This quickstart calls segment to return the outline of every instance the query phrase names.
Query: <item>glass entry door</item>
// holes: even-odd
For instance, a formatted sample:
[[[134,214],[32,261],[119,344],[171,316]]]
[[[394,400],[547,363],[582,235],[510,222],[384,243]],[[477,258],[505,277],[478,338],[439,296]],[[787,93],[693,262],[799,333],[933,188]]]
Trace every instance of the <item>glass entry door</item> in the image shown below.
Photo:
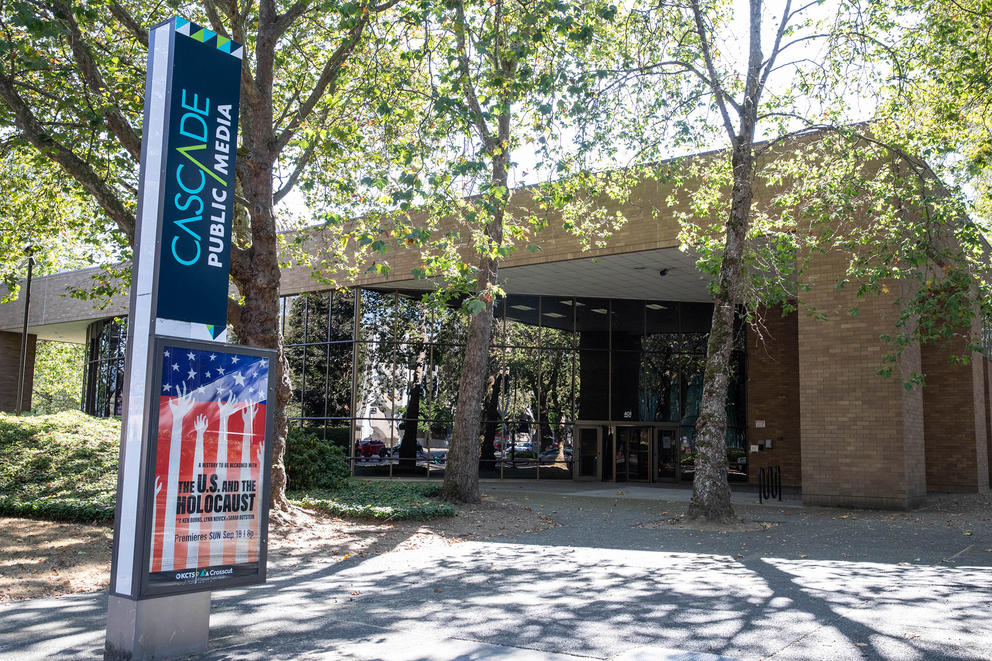
[[[657,428],[656,432],[655,455],[655,471],[654,480],[672,482],[678,480],[679,454],[677,429]]]
[[[617,426],[616,431],[616,481],[638,481],[647,482],[651,480],[651,445],[652,429],[648,427],[631,427]]]
[[[575,480],[598,480],[602,478],[601,459],[603,455],[602,448],[602,428],[598,426],[577,426],[575,430],[575,436],[577,443],[573,460],[573,476]]]

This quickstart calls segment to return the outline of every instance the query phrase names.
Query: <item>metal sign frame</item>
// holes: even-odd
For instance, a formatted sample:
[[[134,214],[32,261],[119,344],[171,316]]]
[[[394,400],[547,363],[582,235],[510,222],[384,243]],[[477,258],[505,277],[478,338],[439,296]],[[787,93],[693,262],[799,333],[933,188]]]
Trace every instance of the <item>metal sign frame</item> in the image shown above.
[[[259,554],[256,568],[254,573],[235,572],[232,577],[196,583],[179,583],[169,586],[151,584],[150,579],[149,561],[151,557],[153,505],[153,480],[146,479],[142,493],[143,501],[146,505],[141,526],[139,567],[141,576],[138,594],[138,599],[180,594],[186,594],[262,583],[266,581],[267,561],[268,519],[270,504],[270,494],[273,427],[273,410],[276,394],[276,380],[275,376],[277,356],[276,350],[237,345],[220,346],[215,342],[180,339],[157,335],[154,342],[155,355],[160,355],[166,345],[225,354],[254,356],[266,358],[269,362],[266,392],[266,405],[264,435],[264,465],[260,467]],[[143,463],[149,477],[153,476],[158,447],[158,407],[152,407],[151,426]],[[153,373],[153,384],[162,380],[161,361],[156,361]],[[189,567],[177,571],[192,571]]]
[[[248,348],[225,343],[225,327],[200,321],[162,318],[158,316],[160,298],[159,291],[169,155],[169,150],[180,146],[169,143],[174,122],[183,122],[182,117],[172,117],[175,96],[183,92],[172,90],[178,73],[174,69],[176,40],[180,39],[201,42],[192,45],[238,62],[236,88],[239,92],[243,46],[177,16],[157,24],[150,29],[138,195],[129,307],[125,381],[110,586],[110,595],[133,600],[145,598],[141,591],[143,568],[145,521],[150,514],[147,500],[150,420],[157,412],[157,398],[151,378],[155,364],[151,352],[158,336],[168,336],[171,341],[206,340],[212,348],[236,347],[239,352]],[[232,130],[230,172],[234,178],[237,132]],[[232,222],[229,213],[226,220],[228,244]],[[222,308],[225,315],[227,302],[225,297]],[[198,150],[193,156],[203,158]]]

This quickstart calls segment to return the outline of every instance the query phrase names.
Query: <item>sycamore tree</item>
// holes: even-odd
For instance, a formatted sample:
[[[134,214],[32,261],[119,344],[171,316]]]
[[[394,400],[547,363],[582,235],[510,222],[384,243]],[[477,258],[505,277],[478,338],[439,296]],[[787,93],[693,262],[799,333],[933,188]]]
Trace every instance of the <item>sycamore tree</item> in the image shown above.
[[[891,97],[893,119],[917,138],[916,148],[932,163],[941,167],[941,175],[972,190],[970,200],[973,211],[986,219],[992,218],[992,4],[987,0],[910,0],[906,2],[894,2],[891,9],[906,17],[898,44],[904,54],[904,65],[908,71],[906,85]]]
[[[622,219],[606,211],[605,198],[623,198],[634,175],[629,172],[597,174],[581,167],[582,146],[573,133],[590,85],[580,74],[579,63],[594,34],[611,26],[617,8],[599,0],[577,1],[458,0],[405,6],[391,36],[398,60],[384,75],[394,82],[378,107],[380,169],[366,167],[354,195],[360,204],[344,212],[340,206],[326,214],[325,243],[350,242],[356,264],[368,258],[375,273],[390,273],[390,250],[414,250],[419,262],[412,275],[433,282],[435,311],[457,304],[467,328],[443,492],[449,500],[478,503],[481,419],[488,369],[494,302],[504,295],[499,278],[499,263],[514,249],[539,250],[533,235],[549,222],[561,222],[589,245],[601,242]],[[313,206],[322,206],[322,192],[336,189],[317,174],[310,182]],[[334,267],[321,256],[313,261],[318,270]],[[524,182],[540,182],[526,191],[514,191],[514,186]]]
[[[131,244],[134,235],[142,104],[149,27],[177,13],[245,46],[241,80],[240,141],[237,157],[235,232],[231,255],[231,277],[241,297],[229,301],[228,320],[241,344],[280,348],[273,446],[272,503],[276,511],[289,508],[284,496],[285,406],[291,394],[287,365],[281,351],[278,304],[280,279],[277,234],[280,225],[277,204],[286,199],[308,168],[348,173],[348,159],[357,157],[362,116],[369,104],[367,93],[381,51],[375,48],[377,26],[397,0],[328,2],[259,0],[150,3],[133,0],[97,0],[80,4],[65,0],[3,0],[0,11],[0,138],[47,181],[68,181],[65,194],[100,212],[101,226],[121,245]],[[51,235],[43,213],[24,215],[18,222],[34,225],[29,234]],[[65,232],[78,230],[68,221]]]
[[[906,136],[875,120],[905,83],[904,55],[889,40],[901,28],[890,8],[871,3],[786,2],[766,6],[761,0],[733,3],[716,0],[636,5],[624,16],[622,37],[600,47],[601,69],[601,132],[614,135],[642,159],[660,162],[656,175],[673,185],[676,197],[689,201],[688,210],[660,209],[681,221],[683,247],[698,254],[700,267],[711,274],[714,309],[709,335],[696,442],[697,460],[689,518],[733,521],[726,461],[726,405],[736,314],[760,327],[760,314],[768,305],[802,306],[803,272],[810,259],[827,250],[842,250],[850,259],[836,286],[855,286],[859,295],[888,292],[891,279],[912,279],[902,304],[903,315],[890,337],[892,352],[880,372],[890,374],[903,347],[939,332],[936,324],[918,323],[939,307],[944,320],[959,324],[981,298],[952,302],[977,262],[978,241],[974,224],[961,220],[957,203],[918,156]],[[676,157],[714,147],[713,153],[689,160]],[[768,195],[756,203],[755,189],[762,186]],[[910,382],[919,375],[901,375]]]
[[[0,166],[5,174],[4,194],[0,199],[0,281],[7,287],[4,300],[13,300],[18,295],[20,281],[26,277],[27,252],[34,258],[34,276],[41,276],[72,268],[82,268],[99,262],[112,263],[120,261],[126,246],[108,224],[91,198],[76,187],[70,177],[49,167],[33,150],[18,144],[18,137],[9,131],[0,142]],[[90,292],[111,285],[107,275],[101,273],[93,281]]]

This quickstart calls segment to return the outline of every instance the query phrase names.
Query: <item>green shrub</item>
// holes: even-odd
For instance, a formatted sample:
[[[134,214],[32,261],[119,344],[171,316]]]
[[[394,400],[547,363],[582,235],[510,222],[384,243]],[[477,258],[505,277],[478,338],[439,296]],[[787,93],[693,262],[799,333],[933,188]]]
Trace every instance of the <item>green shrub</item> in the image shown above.
[[[330,440],[321,439],[313,431],[297,428],[289,431],[284,459],[287,476],[288,488],[295,490],[322,489],[330,489],[340,486],[342,482],[351,473],[344,449]]]
[[[441,489],[440,483],[429,482],[365,481],[346,480],[335,489],[288,494],[289,499],[296,504],[338,516],[394,520],[409,519],[427,519],[439,516],[453,516],[456,510],[452,505],[437,499]]]
[[[513,459],[532,459],[537,457],[537,455],[534,451],[530,450],[521,450],[517,451],[511,451],[507,453],[507,457]]]
[[[115,502],[120,430],[120,420],[95,418],[76,411],[66,411],[54,415],[12,416],[0,414],[0,514],[72,521],[105,521],[113,519]]]

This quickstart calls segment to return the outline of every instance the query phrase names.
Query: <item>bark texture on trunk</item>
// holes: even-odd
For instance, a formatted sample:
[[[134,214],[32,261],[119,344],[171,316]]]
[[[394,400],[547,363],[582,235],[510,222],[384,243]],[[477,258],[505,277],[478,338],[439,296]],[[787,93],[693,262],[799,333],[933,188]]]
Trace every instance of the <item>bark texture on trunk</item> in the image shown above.
[[[444,499],[456,502],[473,503],[480,502],[478,473],[481,447],[480,436],[482,401],[489,371],[489,348],[492,331],[494,306],[490,288],[498,282],[498,260],[487,255],[481,258],[476,293],[484,303],[484,310],[472,315],[466,344],[452,434],[441,495]],[[503,220],[508,198],[497,208],[484,230],[492,246],[501,246],[503,239]],[[507,192],[507,156],[504,152],[494,158],[492,183]],[[505,121],[507,132],[509,119],[507,114]],[[501,117],[501,135],[504,122]]]
[[[703,518],[715,522],[727,522],[735,519],[727,477],[726,434],[727,427],[726,404],[730,373],[729,364],[734,341],[734,317],[743,282],[743,257],[753,198],[754,158],[753,148],[759,101],[765,81],[774,64],[789,15],[789,2],[779,29],[772,55],[767,64],[763,61],[761,45],[761,0],[750,0],[749,49],[746,80],[741,104],[735,104],[721,84],[713,63],[711,38],[698,0],[692,0],[691,5],[712,91],[732,145],[733,188],[708,344],[700,413],[697,422],[696,459],[692,498],[686,516],[690,518]],[[730,108],[737,111],[739,122],[737,130],[731,125]]]
[[[752,182],[754,169],[752,147],[754,127],[751,123],[751,133],[735,147],[732,158],[734,179],[730,212],[708,343],[700,414],[697,420],[696,461],[692,498],[688,512],[689,517],[721,522],[733,520],[734,516],[728,480],[726,437],[727,424],[726,405],[730,374],[730,359],[734,342],[734,317],[742,275],[742,260],[753,194]]]
[[[493,320],[493,301],[490,295],[490,287],[496,283],[498,275],[498,263],[496,259],[486,256],[480,261],[479,276],[476,291],[485,303],[484,309],[472,316],[467,338],[454,420],[451,445],[448,454],[441,494],[444,499],[456,502],[477,503],[481,501],[478,476],[480,456],[480,431],[483,393],[488,379],[489,351]],[[500,245],[503,237],[503,214],[502,207],[486,225],[486,235],[496,245]],[[505,186],[506,170],[501,164],[493,167],[501,177]]]
[[[245,170],[245,192],[250,204],[248,212],[251,219],[252,243],[246,252],[249,259],[247,267],[232,270],[232,276],[244,299],[235,327],[240,342],[246,345],[278,349],[278,358],[275,365],[277,384],[273,412],[272,463],[270,475],[270,499],[272,511],[287,511],[292,509],[285,497],[286,476],[284,462],[287,428],[286,407],[292,395],[288,363],[285,356],[280,326],[279,301],[280,271],[278,265],[278,251],[272,193],[272,168],[252,163]]]
[[[242,344],[278,349],[276,398],[273,414],[272,463],[270,471],[270,504],[272,512],[277,517],[293,509],[285,497],[286,477],[284,461],[287,429],[286,407],[292,395],[289,367],[284,353],[279,314],[280,274],[274,202],[273,172],[278,153],[274,148],[273,109],[273,85],[275,53],[278,30],[274,4],[261,2],[255,56],[255,80],[247,83],[243,76],[241,116],[243,150],[248,157],[238,162],[238,171],[249,217],[251,245],[243,250],[243,259],[232,262],[232,276],[244,300],[235,329]]]
[[[480,453],[479,435],[481,419],[481,401],[488,374],[488,352],[492,326],[493,305],[490,300],[483,311],[472,316],[467,339],[451,442],[448,454],[442,491],[442,498],[456,502],[477,503],[481,501],[479,489],[478,472]],[[484,258],[480,267],[478,291],[484,292],[490,283],[495,282],[498,267],[494,259]]]
[[[484,229],[488,247],[492,252],[486,251],[480,261],[475,295],[484,303],[483,309],[472,315],[467,337],[451,441],[442,489],[442,497],[455,502],[480,503],[478,474],[480,455],[480,428],[483,396],[488,377],[489,362],[488,357],[493,321],[493,289],[497,284],[499,262],[496,249],[502,247],[504,234],[504,218],[510,199],[507,168],[510,161],[510,127],[512,100],[508,88],[501,91],[495,133],[491,130],[472,79],[465,9],[463,3],[455,3],[454,29],[458,51],[458,64],[462,78],[461,83],[473,125],[492,163],[490,190],[495,196],[487,201],[491,215]],[[496,30],[494,53],[501,53],[503,38],[503,0],[493,0],[493,24]],[[506,60],[498,59],[498,76],[506,80],[512,80],[517,64],[513,58]]]

